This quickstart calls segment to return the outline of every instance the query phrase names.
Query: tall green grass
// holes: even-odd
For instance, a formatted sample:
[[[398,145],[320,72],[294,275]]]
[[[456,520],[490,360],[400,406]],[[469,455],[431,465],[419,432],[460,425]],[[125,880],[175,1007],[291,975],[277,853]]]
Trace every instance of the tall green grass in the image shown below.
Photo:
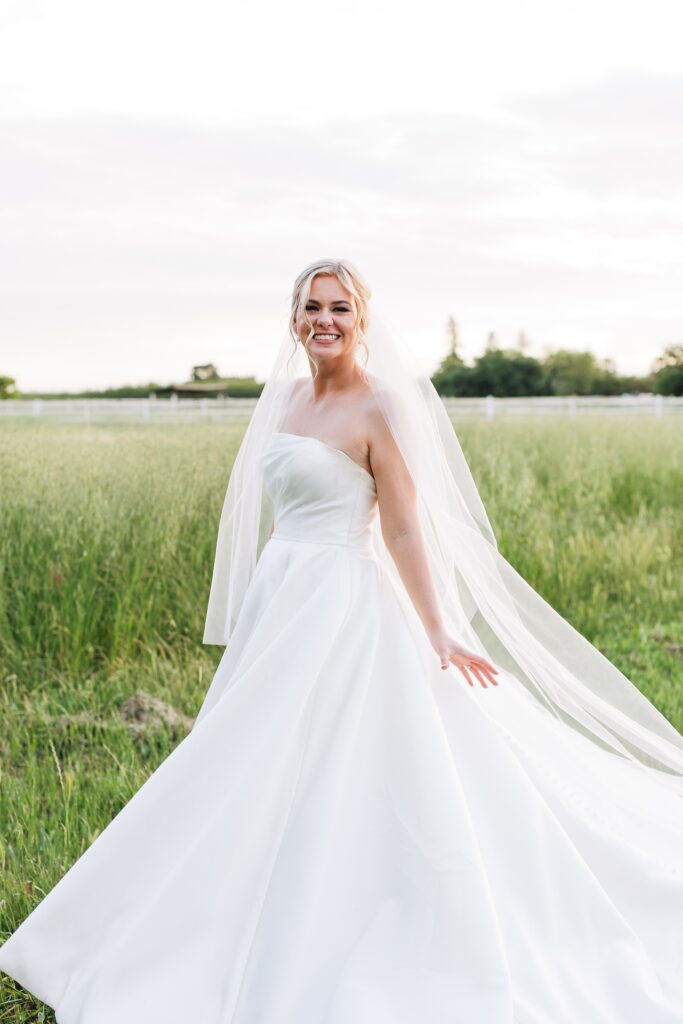
[[[0,716],[0,869],[5,883],[0,895],[0,939],[13,930],[174,747],[179,735],[163,721],[135,731],[120,715],[121,703],[139,690],[154,695],[191,718],[196,713],[223,650],[201,644],[219,517],[228,476],[244,428],[224,426],[76,426],[4,424],[0,436]],[[616,418],[531,419],[455,424],[505,557],[550,603],[624,671],[681,731],[683,720],[683,421]],[[4,976],[0,997],[0,1024],[54,1018]]]

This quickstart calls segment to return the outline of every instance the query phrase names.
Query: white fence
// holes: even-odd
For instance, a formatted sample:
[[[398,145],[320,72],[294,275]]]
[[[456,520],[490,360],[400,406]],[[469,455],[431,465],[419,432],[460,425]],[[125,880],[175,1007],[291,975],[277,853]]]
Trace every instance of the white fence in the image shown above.
[[[131,422],[186,423],[194,422],[247,423],[258,399],[234,398],[180,398],[173,396],[169,399],[144,398],[126,399],[56,399],[10,400],[0,401],[0,419],[45,420],[74,423]],[[683,412],[683,397],[645,395],[497,398],[490,396],[479,398],[443,398],[444,405],[453,419],[492,419],[502,416],[524,416],[547,415],[571,417],[588,414],[616,414],[660,416]]]
[[[173,396],[169,399],[157,399],[153,396],[148,398],[114,399],[53,399],[7,400],[0,402],[0,418],[46,420],[75,423],[104,422],[140,422],[173,423],[197,422],[246,423],[250,418],[257,400],[240,398],[180,398]]]
[[[480,398],[443,398],[444,405],[453,418],[480,418],[493,419],[499,416],[517,415],[522,416],[547,415],[570,417],[587,414],[647,415],[659,417],[668,414],[683,413],[683,397],[642,394],[626,394],[615,396],[549,396],[497,398],[491,395]]]

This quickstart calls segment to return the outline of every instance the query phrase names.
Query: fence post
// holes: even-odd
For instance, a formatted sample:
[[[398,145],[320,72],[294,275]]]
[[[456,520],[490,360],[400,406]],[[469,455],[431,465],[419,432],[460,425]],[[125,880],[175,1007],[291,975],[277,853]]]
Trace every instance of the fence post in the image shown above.
[[[658,393],[653,397],[655,398],[654,402],[655,412],[656,417],[661,417],[663,413],[663,398],[662,394]]]
[[[572,395],[568,399],[568,410],[569,418],[573,419],[576,417],[577,405],[576,397]]]
[[[487,419],[493,419],[495,414],[495,400],[494,395],[490,394],[486,396],[485,405],[485,414]]]
[[[151,417],[151,410],[150,401],[149,397],[143,400],[142,415],[143,421],[149,421]]]
[[[40,417],[42,413],[42,399],[34,399],[32,402],[32,415],[35,417]]]

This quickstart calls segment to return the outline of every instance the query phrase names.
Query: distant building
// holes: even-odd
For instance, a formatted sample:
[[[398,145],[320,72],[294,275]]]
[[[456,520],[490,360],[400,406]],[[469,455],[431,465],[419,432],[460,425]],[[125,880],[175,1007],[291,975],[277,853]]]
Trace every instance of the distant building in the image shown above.
[[[173,396],[196,398],[237,397],[258,397],[264,385],[256,381],[254,377],[237,377],[223,378],[219,376],[216,367],[212,363],[193,367],[191,381],[159,387],[154,390],[155,397],[166,398]]]
[[[218,380],[194,381],[178,384],[173,384],[158,388],[154,391],[156,396],[161,398],[176,395],[180,397],[195,397],[193,398],[228,396],[231,390],[229,381]]]
[[[220,379],[220,375],[215,364],[211,363],[207,363],[209,364],[197,365],[192,368],[192,380],[195,381],[200,382]]]

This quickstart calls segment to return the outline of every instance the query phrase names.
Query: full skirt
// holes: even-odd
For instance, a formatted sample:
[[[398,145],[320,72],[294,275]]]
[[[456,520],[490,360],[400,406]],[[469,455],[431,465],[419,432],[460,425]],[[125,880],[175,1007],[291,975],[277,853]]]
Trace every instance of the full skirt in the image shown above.
[[[443,671],[409,600],[375,560],[343,546],[271,538],[261,554],[240,617],[191,731],[0,949],[0,967],[55,1010],[59,1024],[511,1024],[683,1024],[683,895],[681,794],[564,725],[501,670],[498,686],[469,686],[455,666]]]

